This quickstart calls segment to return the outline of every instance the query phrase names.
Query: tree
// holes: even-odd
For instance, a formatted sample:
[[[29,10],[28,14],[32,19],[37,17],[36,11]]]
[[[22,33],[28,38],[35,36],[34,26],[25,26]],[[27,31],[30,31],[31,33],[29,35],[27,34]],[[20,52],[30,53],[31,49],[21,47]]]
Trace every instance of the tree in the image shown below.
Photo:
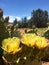
[[[40,27],[45,27],[47,25],[48,17],[48,12],[46,11],[40,10],[42,9],[38,9],[34,11],[33,9],[32,16],[33,22],[35,26]]]
[[[23,26],[21,27],[28,27],[27,22],[27,17],[24,17],[24,19],[22,19],[22,24]]]
[[[16,18],[13,22],[13,25],[16,25],[17,24],[17,20]]]
[[[18,21],[18,27],[21,28],[24,26],[22,24],[24,23],[22,21]]]
[[[28,20],[28,24],[27,22],[29,28],[32,28],[33,24],[33,19],[32,18]]]
[[[48,13],[45,9],[44,14],[44,24],[46,24],[48,21]],[[45,25],[45,26],[46,26],[47,25]]]

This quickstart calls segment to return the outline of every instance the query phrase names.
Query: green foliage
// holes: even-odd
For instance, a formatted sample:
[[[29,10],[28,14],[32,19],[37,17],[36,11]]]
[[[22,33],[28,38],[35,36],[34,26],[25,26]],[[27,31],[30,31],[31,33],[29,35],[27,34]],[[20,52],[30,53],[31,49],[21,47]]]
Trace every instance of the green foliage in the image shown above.
[[[28,28],[32,28],[33,24],[32,17],[29,21],[28,19],[28,23],[26,24],[28,24]]]
[[[8,37],[8,32],[7,32],[4,20],[3,16],[0,16],[0,45],[3,39]],[[1,11],[0,14],[4,15],[3,14]],[[2,9],[1,10],[2,12]]]
[[[27,22],[27,17],[24,17],[24,20],[22,17],[22,28],[24,28],[28,27]]]
[[[9,37],[9,34],[6,29],[4,17],[3,19],[3,11],[4,10],[0,9],[0,56],[1,58],[3,54],[3,50],[1,48],[3,38],[4,39]]]
[[[34,25],[38,27],[46,27],[47,26],[48,18],[48,12],[46,11],[40,10],[42,9],[36,9],[38,10],[33,10],[32,15],[32,20]]]
[[[13,22],[13,25],[16,25],[17,24],[17,20],[16,18]]]
[[[21,19],[21,21],[16,22],[18,23],[18,27],[21,28],[27,28],[28,26],[28,22],[27,17],[25,17]]]
[[[46,38],[49,39],[49,30],[48,30],[42,35]]]

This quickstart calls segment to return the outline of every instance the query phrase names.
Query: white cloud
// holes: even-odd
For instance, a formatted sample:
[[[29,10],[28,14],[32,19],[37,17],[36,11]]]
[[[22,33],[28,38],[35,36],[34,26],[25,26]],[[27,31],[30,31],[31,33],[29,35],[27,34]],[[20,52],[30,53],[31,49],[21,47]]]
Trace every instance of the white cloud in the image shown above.
[[[15,17],[13,16],[9,16],[10,20],[9,18],[9,22],[13,22],[15,19]]]
[[[9,19],[10,17],[9,22],[13,22],[15,19],[16,17],[17,21],[21,20],[21,17],[15,16],[10,16],[10,14],[9,17]],[[31,17],[32,16],[28,16],[27,19],[29,20]],[[8,15],[6,15],[2,16],[5,18],[7,16],[8,16]]]
[[[15,19],[16,17],[17,21],[21,20],[21,18],[17,16],[9,16],[10,20],[9,18],[9,22],[13,22]],[[8,15],[4,15],[4,19],[6,16]]]
[[[16,17],[18,21],[22,19],[20,17]]]
[[[30,16],[26,18],[29,19],[27,20],[31,19],[31,16]]]

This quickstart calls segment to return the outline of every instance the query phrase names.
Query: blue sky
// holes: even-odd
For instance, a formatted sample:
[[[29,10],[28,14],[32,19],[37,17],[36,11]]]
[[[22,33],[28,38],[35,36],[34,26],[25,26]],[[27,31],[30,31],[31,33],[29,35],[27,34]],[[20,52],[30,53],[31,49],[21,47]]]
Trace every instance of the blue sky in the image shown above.
[[[44,10],[47,10],[49,13],[49,0],[0,0],[0,8],[2,8],[4,12],[4,17],[9,16],[10,16],[11,20],[10,21],[14,20],[14,18],[21,19],[21,18],[26,16],[26,17],[30,18],[31,14],[32,11],[37,9],[40,8]]]

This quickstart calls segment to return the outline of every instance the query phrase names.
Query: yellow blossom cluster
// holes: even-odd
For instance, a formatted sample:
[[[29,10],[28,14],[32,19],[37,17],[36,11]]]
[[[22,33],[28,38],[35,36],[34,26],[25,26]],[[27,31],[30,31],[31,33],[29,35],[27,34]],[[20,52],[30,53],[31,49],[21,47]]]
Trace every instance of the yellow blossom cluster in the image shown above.
[[[45,37],[41,37],[36,35],[37,34],[24,34],[22,37],[22,43],[30,47],[34,47],[35,46],[39,48],[39,49],[43,49],[44,48],[48,46],[46,45],[48,45]]]
[[[28,46],[29,47],[35,47],[35,45],[38,49],[42,49],[48,46],[48,44],[45,37],[37,36],[36,34],[28,33],[23,35],[22,36],[21,42],[20,40],[18,37],[16,37],[5,39],[2,41],[2,49],[3,49],[7,52],[13,54],[14,54],[19,51],[21,50],[20,43],[20,42],[23,44]]]
[[[2,43],[2,47],[6,52],[14,54],[22,49],[19,47],[20,43],[20,39],[16,37],[14,37],[12,38],[4,39]]]

